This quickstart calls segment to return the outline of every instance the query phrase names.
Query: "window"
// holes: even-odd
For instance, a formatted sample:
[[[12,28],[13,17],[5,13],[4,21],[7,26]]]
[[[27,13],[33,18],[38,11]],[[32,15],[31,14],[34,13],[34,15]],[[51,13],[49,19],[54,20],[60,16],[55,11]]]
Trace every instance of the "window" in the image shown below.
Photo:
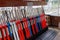
[[[60,11],[59,13],[60,9],[59,10],[60,6],[60,0],[49,0],[47,4],[47,5],[42,6],[44,7],[45,14],[50,15],[56,16],[60,16]]]

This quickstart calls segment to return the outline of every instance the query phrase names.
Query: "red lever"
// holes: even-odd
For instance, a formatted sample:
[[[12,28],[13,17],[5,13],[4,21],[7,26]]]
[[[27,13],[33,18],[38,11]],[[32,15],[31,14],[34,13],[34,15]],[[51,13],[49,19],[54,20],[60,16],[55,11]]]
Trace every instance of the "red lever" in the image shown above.
[[[2,29],[1,27],[2,37],[3,38],[1,39],[6,40],[6,35],[5,31],[3,27],[3,25],[1,25]]]
[[[1,28],[2,30],[2,25],[0,25],[0,40],[4,40],[2,39],[2,35]]]
[[[17,19],[16,24],[18,29],[18,33],[20,38],[20,40],[25,40],[24,34],[23,31],[22,24],[19,19],[18,21]]]
[[[28,22],[26,18],[24,18],[22,19],[24,28],[26,33],[26,38],[30,38],[31,37],[29,28],[28,27]]]
[[[10,40],[10,38],[8,30],[7,25],[4,24],[3,27],[5,29],[6,35],[7,40]]]
[[[34,17],[33,21],[34,19],[35,30],[36,28],[36,33],[38,33],[38,29],[36,25],[36,19]]]
[[[36,34],[35,31],[35,27],[33,22],[33,18],[31,16],[30,20],[32,28],[33,34],[35,35]]]

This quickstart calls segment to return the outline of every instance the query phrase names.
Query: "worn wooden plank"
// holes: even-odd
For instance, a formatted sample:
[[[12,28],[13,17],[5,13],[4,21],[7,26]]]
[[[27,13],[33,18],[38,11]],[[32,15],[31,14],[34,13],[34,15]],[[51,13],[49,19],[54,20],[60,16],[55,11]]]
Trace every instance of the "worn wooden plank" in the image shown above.
[[[33,2],[33,5],[46,5],[46,2],[44,1],[40,2],[42,1],[30,1],[18,0],[0,0],[0,7],[4,7],[13,6],[26,6],[28,2]]]

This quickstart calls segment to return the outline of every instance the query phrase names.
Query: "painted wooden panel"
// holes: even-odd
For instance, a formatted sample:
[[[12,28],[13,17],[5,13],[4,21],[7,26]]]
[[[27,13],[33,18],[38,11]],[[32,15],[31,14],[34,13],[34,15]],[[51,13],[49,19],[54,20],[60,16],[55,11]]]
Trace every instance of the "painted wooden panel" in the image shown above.
[[[32,2],[34,6],[35,5],[45,5],[47,3],[44,1],[40,2],[42,1],[32,1],[20,0],[0,0],[0,7],[4,7],[11,6],[24,6],[28,4],[28,2]]]

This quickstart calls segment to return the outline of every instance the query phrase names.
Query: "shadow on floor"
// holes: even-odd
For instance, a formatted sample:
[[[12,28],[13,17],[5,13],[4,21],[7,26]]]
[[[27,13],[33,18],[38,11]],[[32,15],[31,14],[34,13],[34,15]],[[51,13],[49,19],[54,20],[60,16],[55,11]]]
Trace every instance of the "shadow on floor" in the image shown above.
[[[58,32],[54,30],[49,29],[49,30],[45,32],[37,38],[34,40],[53,40],[56,36]]]

